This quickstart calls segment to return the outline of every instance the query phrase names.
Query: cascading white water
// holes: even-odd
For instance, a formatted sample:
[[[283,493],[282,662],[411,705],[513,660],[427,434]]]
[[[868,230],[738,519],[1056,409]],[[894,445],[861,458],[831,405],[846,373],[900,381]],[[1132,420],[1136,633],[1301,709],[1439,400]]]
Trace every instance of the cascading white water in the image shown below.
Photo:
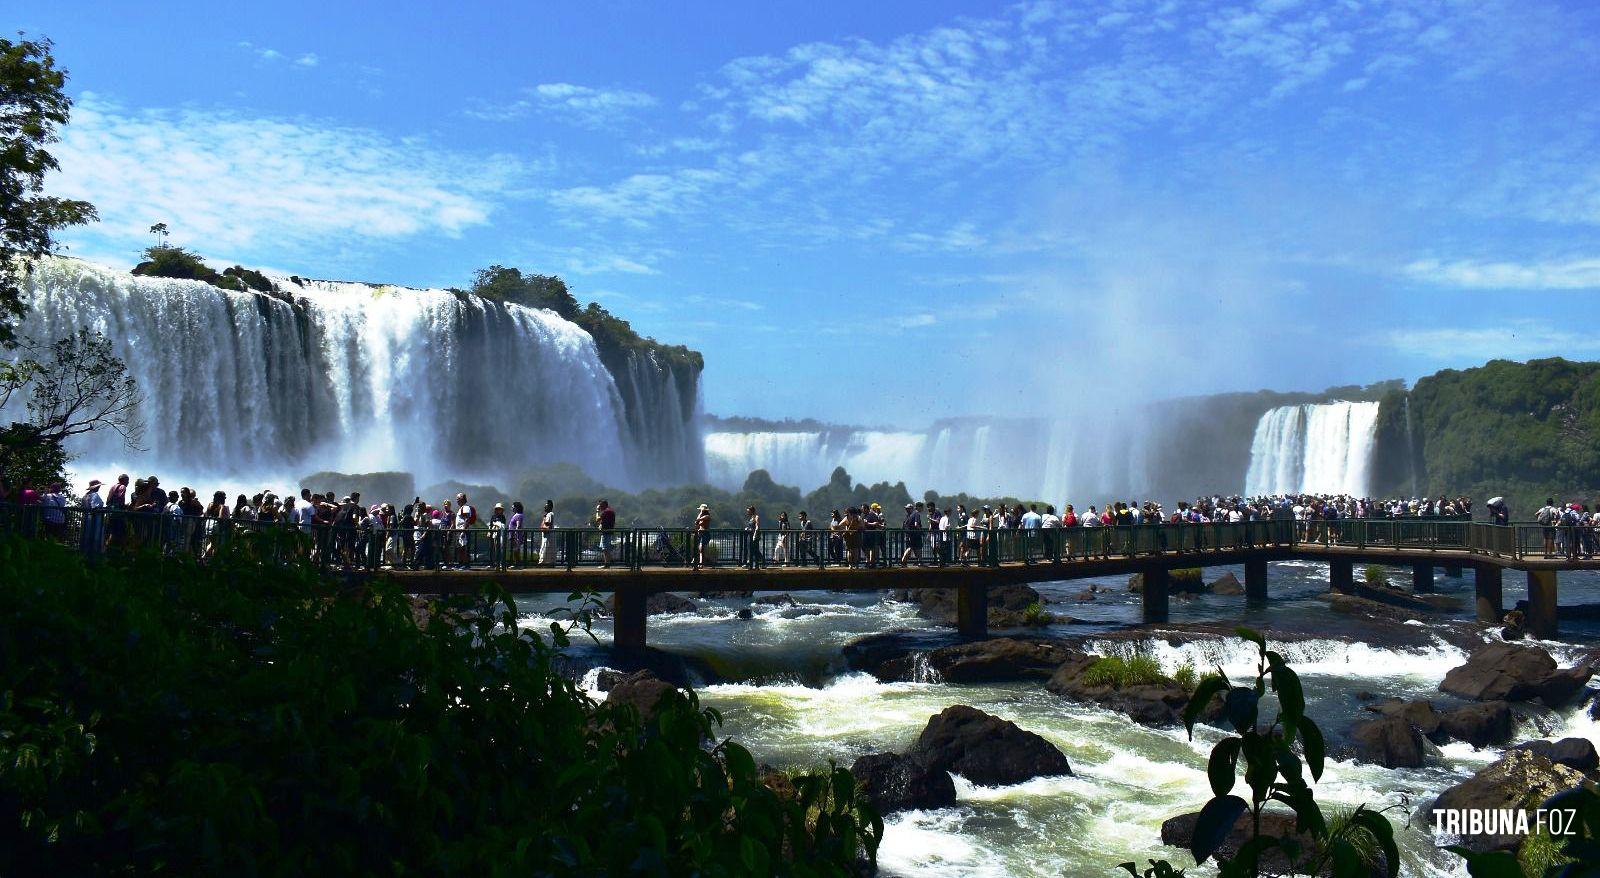
[[[80,469],[98,463],[130,463],[154,472],[239,480],[294,477],[316,470],[414,472],[422,485],[431,479],[506,479],[533,466],[566,461],[616,485],[660,481],[629,462],[650,439],[629,434],[624,404],[588,333],[548,311],[494,303],[452,292],[317,281],[283,284],[292,299],[226,291],[201,282],[139,277],[73,260],[47,259],[35,267],[24,289],[31,310],[21,331],[47,341],[86,327],[109,337],[145,395],[143,452],[128,452],[116,437],[96,436],[75,449]],[[637,429],[692,434],[694,423],[667,424],[672,413],[697,408],[674,397],[663,402]],[[669,465],[698,467],[698,436],[678,435],[677,442],[695,451],[684,462],[662,453]],[[640,393],[648,376],[634,376],[630,392]]]
[[[842,430],[818,431],[709,432],[704,435],[707,476],[712,485],[737,491],[751,472],[763,468],[780,484],[798,486],[807,492],[827,483],[835,467],[844,466],[854,481],[865,483],[915,481],[926,438],[922,433]]]
[[[1370,465],[1375,441],[1379,402],[1337,402],[1284,406],[1268,410],[1258,422],[1252,442],[1250,463],[1244,490],[1250,495],[1297,493],[1333,493],[1364,494],[1368,491]]]

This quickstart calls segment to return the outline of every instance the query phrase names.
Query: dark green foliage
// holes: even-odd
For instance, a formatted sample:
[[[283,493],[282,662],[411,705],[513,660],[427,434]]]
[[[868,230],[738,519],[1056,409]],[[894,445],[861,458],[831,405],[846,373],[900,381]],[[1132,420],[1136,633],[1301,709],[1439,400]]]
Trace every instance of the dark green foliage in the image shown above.
[[[1135,655],[1131,657],[1107,656],[1098,658],[1083,672],[1083,680],[1087,685],[1120,688],[1151,684],[1163,679],[1159,664],[1152,656]]]
[[[859,854],[872,855],[883,823],[856,799],[855,782],[842,768],[797,778],[778,793],[764,784],[748,751],[715,737],[719,718],[688,694],[670,693],[647,722],[630,707],[597,705],[552,667],[566,633],[555,625],[546,637],[517,628],[514,604],[499,592],[433,604],[423,613],[394,587],[381,581],[335,588],[305,567],[261,564],[266,545],[237,543],[209,565],[156,556],[113,559],[90,569],[70,550],[34,541],[0,538],[0,874],[465,875],[847,875]]]
[[[28,486],[41,487],[57,482],[65,482],[65,469],[68,457],[61,444],[41,436],[37,428],[27,423],[13,423],[0,429],[0,475],[14,487]]]
[[[1409,396],[1414,459],[1419,462],[1419,491],[1432,496],[1465,494],[1476,499],[1479,511],[1490,496],[1505,495],[1514,520],[1528,520],[1547,497],[1593,502],[1600,494],[1600,362],[1577,362],[1554,358],[1519,363],[1500,359],[1472,369],[1443,371],[1419,380]],[[1392,479],[1377,486],[1379,491],[1411,493],[1409,484],[1394,484],[1392,459],[1405,451],[1393,448],[1392,429],[1381,433],[1380,470]]]
[[[411,501],[417,492],[413,474],[406,472],[383,472],[356,474],[323,471],[302,477],[297,486],[284,486],[288,488],[306,488],[317,494],[332,490],[337,497],[359,491],[364,502],[369,505],[373,502],[393,502],[397,508]],[[430,497],[429,501],[435,502],[440,498]]]
[[[234,278],[246,288],[260,292],[272,294],[277,291],[277,286],[261,272],[235,265],[223,271],[223,276]]]
[[[244,281],[236,276],[222,274],[207,266],[198,255],[182,247],[157,245],[144,250],[145,261],[139,263],[131,271],[136,275],[201,281],[225,289],[243,292],[246,288]]]
[[[89,203],[42,195],[45,177],[60,166],[47,147],[58,140],[57,129],[68,121],[72,101],[63,92],[67,74],[55,66],[50,40],[0,39],[0,348],[16,344],[15,325],[27,311],[21,299],[21,283],[37,259],[57,250],[53,235],[59,229],[96,220],[96,211]]]
[[[681,397],[692,402],[695,397],[694,384],[704,365],[702,355],[683,346],[666,345],[638,335],[628,322],[611,314],[593,301],[581,309],[561,277],[522,273],[519,269],[496,265],[476,272],[471,292],[485,299],[547,309],[585,329],[594,338],[600,358],[619,384],[627,380],[629,361],[633,355],[643,355],[661,364],[679,367],[676,371],[684,385],[679,388]]]
[[[1317,724],[1304,713],[1305,701],[1300,679],[1278,652],[1269,649],[1262,635],[1241,627],[1238,635],[1258,646],[1259,658],[1254,681],[1236,686],[1220,670],[1199,680],[1183,715],[1191,738],[1195,723],[1218,696],[1222,697],[1223,719],[1236,733],[1219,741],[1211,751],[1207,771],[1214,796],[1202,807],[1190,848],[1197,865],[1216,855],[1237,821],[1248,814],[1252,825],[1251,835],[1231,859],[1218,858],[1221,878],[1241,878],[1261,875],[1263,855],[1275,850],[1287,860],[1295,874],[1330,875],[1334,878],[1369,878],[1373,873],[1374,851],[1381,852],[1387,876],[1395,878],[1399,871],[1399,854],[1390,822],[1382,813],[1362,806],[1332,822],[1324,816],[1304,775],[1320,780],[1325,760],[1325,743]],[[1312,850],[1304,850],[1297,839],[1262,835],[1261,815],[1268,802],[1290,809],[1295,816],[1295,832],[1313,839]],[[1259,708],[1270,687],[1278,703],[1278,715],[1269,723],[1262,724]],[[1163,861],[1152,861],[1145,875],[1151,878],[1181,874]],[[1248,799],[1234,793],[1241,767]],[[1123,865],[1136,878],[1140,877],[1132,863]]]
[[[1377,588],[1386,587],[1389,583],[1386,569],[1382,565],[1376,564],[1367,564],[1364,569],[1364,578],[1366,585]]]

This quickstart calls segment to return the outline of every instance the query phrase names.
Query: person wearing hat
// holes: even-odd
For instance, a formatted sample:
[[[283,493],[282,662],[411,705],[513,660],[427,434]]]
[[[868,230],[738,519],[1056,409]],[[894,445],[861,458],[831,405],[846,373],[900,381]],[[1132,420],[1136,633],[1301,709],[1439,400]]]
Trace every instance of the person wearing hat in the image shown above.
[[[711,512],[709,506],[703,503],[697,509],[694,525],[697,566],[707,566],[706,552],[710,542],[710,534]]]
[[[80,505],[84,511],[84,520],[82,533],[80,538],[82,551],[90,557],[98,555],[104,543],[104,510],[105,503],[100,493],[102,482],[94,478],[89,483]]]
[[[489,532],[490,565],[496,568],[504,568],[505,560],[505,540],[508,524],[504,504],[496,502],[491,511],[491,515],[488,526]]]

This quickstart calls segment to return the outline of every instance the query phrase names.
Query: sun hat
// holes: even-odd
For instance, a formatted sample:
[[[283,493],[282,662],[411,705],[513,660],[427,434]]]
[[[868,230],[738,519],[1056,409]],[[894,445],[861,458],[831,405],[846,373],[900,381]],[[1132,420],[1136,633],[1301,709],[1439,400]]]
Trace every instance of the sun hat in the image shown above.
[[[88,488],[92,490],[102,486],[103,483],[97,479],[93,479],[88,483]]]

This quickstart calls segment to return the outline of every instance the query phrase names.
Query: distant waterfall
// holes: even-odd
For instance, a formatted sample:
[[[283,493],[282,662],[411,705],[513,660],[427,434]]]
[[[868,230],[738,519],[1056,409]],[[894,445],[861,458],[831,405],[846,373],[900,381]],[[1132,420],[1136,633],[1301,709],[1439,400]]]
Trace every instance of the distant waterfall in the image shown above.
[[[1379,402],[1339,402],[1283,406],[1266,411],[1257,424],[1252,442],[1249,468],[1245,482],[1245,493],[1255,495],[1307,492],[1365,494],[1368,489]]]
[[[678,376],[665,375],[669,398],[643,399],[662,383],[646,362],[623,383],[635,399],[627,406],[588,333],[548,311],[490,302],[455,292],[316,281],[285,285],[285,297],[225,291],[201,282],[140,277],[72,260],[48,259],[39,264],[25,285],[31,311],[21,329],[36,339],[51,340],[87,326],[110,337],[145,395],[143,452],[128,452],[115,437],[98,436],[76,448],[81,464],[264,485],[317,470],[414,472],[422,485],[433,479],[494,480],[508,488],[516,474],[536,465],[566,461],[616,485],[682,480],[677,473],[651,473],[660,466],[698,472],[697,400],[677,397]],[[658,449],[650,436],[663,436],[672,448]]]
[[[836,430],[814,431],[707,432],[705,436],[705,463],[709,482],[729,490],[738,490],[752,471],[765,468],[778,484],[798,486],[807,492],[827,483],[835,467],[844,466],[854,481],[871,484],[880,481],[916,480],[926,439],[921,433],[905,432]]]

